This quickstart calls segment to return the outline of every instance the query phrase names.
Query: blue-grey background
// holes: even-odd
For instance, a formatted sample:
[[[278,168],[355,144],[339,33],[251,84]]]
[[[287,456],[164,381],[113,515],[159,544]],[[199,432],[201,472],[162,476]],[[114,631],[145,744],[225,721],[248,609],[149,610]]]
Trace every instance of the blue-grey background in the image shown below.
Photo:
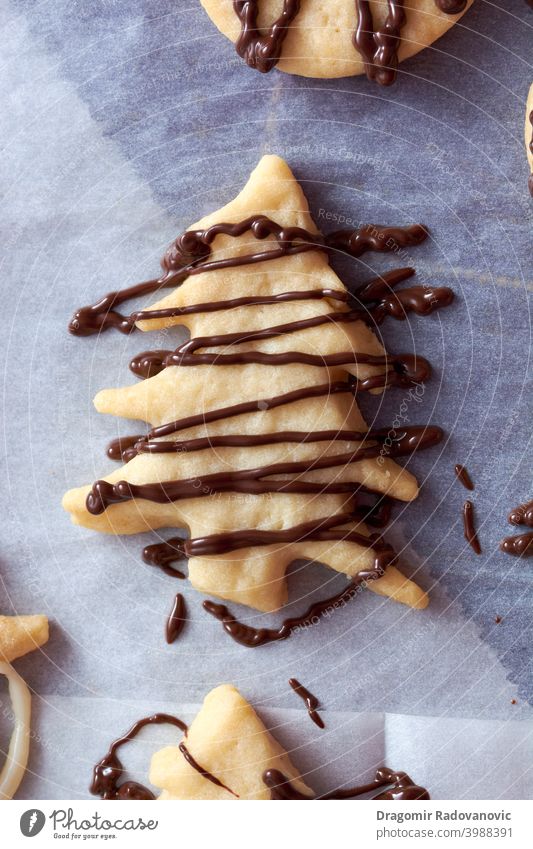
[[[23,796],[84,796],[91,764],[113,734],[124,730],[120,704],[142,702],[198,702],[210,687],[227,679],[262,709],[299,707],[286,682],[294,674],[320,696],[327,711],[374,712],[467,719],[530,720],[533,694],[532,562],[520,562],[498,552],[509,508],[531,496],[531,206],[523,134],[525,100],[533,75],[533,12],[524,0],[477,1],[461,22],[432,47],[402,66],[396,86],[384,91],[361,77],[330,81],[305,80],[274,72],[264,78],[244,66],[195,0],[43,0],[0,0],[1,245],[3,414],[0,574],[0,612],[47,612],[52,622],[51,640],[44,650],[16,663],[35,691],[35,723],[40,732]],[[108,290],[155,275],[163,248],[186,226],[233,197],[265,151],[285,157],[304,187],[319,225],[325,212],[387,224],[425,222],[433,238],[410,253],[423,281],[451,285],[458,296],[453,307],[430,318],[383,325],[389,350],[415,350],[431,359],[435,374],[419,405],[409,411],[413,423],[431,421],[446,428],[447,442],[411,463],[423,485],[420,499],[400,514],[391,535],[433,600],[428,612],[416,613],[368,594],[339,613],[284,643],[253,651],[235,645],[201,609],[201,597],[189,587],[148,569],[139,556],[149,537],[112,539],[72,527],[59,504],[64,489],[93,480],[110,468],[103,452],[108,438],[132,427],[95,414],[91,399],[99,388],[132,382],[126,363],[148,341],[145,336],[74,339],[65,328],[73,310]],[[460,510],[467,493],[454,481],[454,463],[465,462],[476,484],[474,498],[484,556],[476,557],[463,540]],[[317,566],[295,570],[290,587],[296,610],[342,585],[342,579]],[[168,648],[161,633],[176,589],[185,593],[191,620],[179,642]],[[407,260],[369,256],[339,266],[347,283],[368,279],[372,268],[387,268]],[[386,425],[398,409],[402,395],[391,393],[382,401],[364,399],[366,420]],[[312,762],[328,761],[336,744],[332,731],[318,741],[302,715],[295,740],[313,734]],[[472,755],[470,788],[485,766]],[[467,793],[459,776],[447,794]],[[90,722],[104,729],[97,741]]]

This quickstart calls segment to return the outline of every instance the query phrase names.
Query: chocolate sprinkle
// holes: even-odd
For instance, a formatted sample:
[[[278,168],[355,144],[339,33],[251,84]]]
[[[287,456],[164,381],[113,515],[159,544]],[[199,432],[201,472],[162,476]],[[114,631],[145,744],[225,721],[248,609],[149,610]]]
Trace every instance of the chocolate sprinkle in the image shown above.
[[[457,464],[455,467],[455,473],[457,478],[462,485],[468,490],[473,491],[475,487],[466,468],[462,465]]]
[[[463,512],[464,534],[466,539],[476,554],[481,554],[481,549],[474,523],[474,511],[472,501],[465,501],[463,508]]]
[[[180,635],[184,627],[186,620],[186,610],[184,597],[180,593],[176,594],[172,609],[167,621],[165,630],[166,642],[171,645]]]
[[[319,728],[323,729],[325,725],[317,710],[319,706],[319,700],[295,678],[289,679],[289,684],[294,691],[305,703],[307,707],[308,714],[311,719]]]

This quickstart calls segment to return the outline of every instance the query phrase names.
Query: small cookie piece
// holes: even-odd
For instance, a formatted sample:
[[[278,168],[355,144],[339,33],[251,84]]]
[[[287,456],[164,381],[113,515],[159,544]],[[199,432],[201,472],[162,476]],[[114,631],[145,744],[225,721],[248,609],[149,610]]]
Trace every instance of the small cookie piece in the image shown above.
[[[411,0],[407,5],[401,0],[328,0],[235,0],[201,0],[204,9],[220,31],[236,44],[237,51],[250,66],[264,72],[276,66],[282,71],[306,77],[335,78],[367,73],[370,78],[386,86],[394,81],[397,64],[432,44],[457,22],[474,0]]]
[[[0,616],[0,660],[10,662],[38,648],[46,643],[49,637],[48,618],[43,615]]]
[[[530,172],[528,183],[530,193],[533,197],[533,83],[529,90],[526,106],[525,131],[525,143],[527,156]]]
[[[157,752],[152,758],[149,781],[162,790],[159,800],[236,800],[270,800],[270,791],[262,778],[266,770],[280,770],[297,790],[312,797],[313,793],[302,780],[287,754],[272,736],[252,707],[233,686],[226,684],[216,688],[207,695],[202,707],[183,740],[182,747],[168,747]]]

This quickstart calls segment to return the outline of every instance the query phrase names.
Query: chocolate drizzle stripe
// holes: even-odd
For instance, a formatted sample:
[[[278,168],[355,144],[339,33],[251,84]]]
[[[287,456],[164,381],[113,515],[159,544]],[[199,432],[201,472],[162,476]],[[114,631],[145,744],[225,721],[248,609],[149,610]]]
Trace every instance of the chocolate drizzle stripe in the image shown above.
[[[179,744],[179,749],[185,759],[190,766],[205,778],[205,779],[227,791],[236,798],[239,798],[239,795],[224,784],[215,776],[198,763],[191,754],[183,742]]]
[[[342,393],[355,393],[355,381],[336,381],[331,383],[319,384],[294,390],[280,395],[236,404],[176,420],[159,426],[152,429],[147,436],[149,440],[170,435],[185,429],[244,414],[262,412],[302,400]]]
[[[408,227],[386,227],[379,225],[368,224],[356,230],[340,230],[325,236],[297,227],[282,227],[265,215],[255,215],[234,223],[219,223],[200,231],[187,231],[175,240],[162,259],[163,275],[159,278],[136,284],[121,291],[110,292],[96,303],[77,310],[69,324],[69,330],[73,335],[86,336],[114,328],[123,333],[132,333],[138,312],[126,317],[115,309],[131,298],[155,293],[161,289],[178,286],[191,275],[263,262],[313,250],[330,251],[338,250],[355,257],[361,256],[366,251],[390,252],[399,248],[419,244],[427,238],[428,232],[422,225],[412,225]],[[257,240],[263,240],[272,235],[278,245],[265,251],[217,260],[209,260],[212,242],[219,234],[236,238],[248,232]]]
[[[173,351],[169,349],[157,349],[140,352],[130,362],[129,367],[132,372],[142,379],[148,379],[155,376],[163,370],[164,364],[168,357],[172,355]]]
[[[291,678],[289,681],[289,685],[294,691],[305,703],[307,708],[308,714],[311,719],[319,728],[323,729],[325,725],[317,710],[319,706],[319,701],[316,696],[315,696],[295,678]]]
[[[106,450],[107,456],[111,459],[118,462],[128,462],[137,452],[133,450],[135,445],[144,438],[145,434],[139,434],[116,438],[108,443]]]
[[[235,45],[238,55],[245,60],[248,66],[264,73],[271,71],[279,61],[284,41],[288,32],[288,28],[300,11],[300,0],[284,0],[281,13],[271,26],[263,32],[258,28],[258,17],[259,11],[258,0],[234,0],[233,4],[234,10],[241,24],[241,31]]]
[[[352,512],[302,523],[284,530],[266,531],[251,529],[233,532],[221,533],[192,539],[186,542],[185,547],[186,554],[190,557],[216,555],[242,548],[294,542],[302,542],[306,540],[339,540],[356,543],[365,547],[371,547],[372,543],[367,536],[352,530],[332,530],[339,526],[355,520]]]
[[[382,767],[376,771],[376,775],[373,781],[363,785],[339,790],[314,797],[307,796],[296,789],[289,779],[281,771],[273,769],[267,770],[263,775],[263,781],[270,790],[272,800],[341,800],[357,798],[377,791],[387,787],[383,792],[372,796],[372,800],[429,800],[430,796],[425,788],[415,785],[411,778],[404,772],[394,772],[386,767]]]
[[[383,576],[386,566],[395,560],[395,552],[385,544],[382,550],[376,552],[374,569],[360,572],[352,579],[347,587],[340,592],[324,600],[312,604],[302,615],[285,619],[279,628],[256,628],[242,623],[237,620],[225,605],[206,600],[203,604],[204,609],[221,622],[226,633],[239,644],[249,648],[253,648],[289,638],[294,630],[314,624],[326,610],[340,606],[353,598],[366,586],[367,582],[378,579]]]
[[[278,365],[294,363],[323,366],[334,366],[352,363],[391,367],[400,374],[408,373],[410,365],[416,362],[420,363],[415,376],[408,378],[420,382],[429,376],[430,370],[429,364],[421,357],[415,358],[411,355],[390,356],[386,355],[374,355],[353,351],[327,355],[312,355],[296,351],[275,354],[271,354],[255,351],[227,354],[210,353],[200,354],[194,353],[201,348],[226,347],[266,339],[270,339],[307,329],[321,326],[330,323],[343,323],[356,321],[360,319],[359,311],[350,311],[325,314],[257,330],[193,338],[179,346],[164,362],[164,366],[187,366],[203,364],[220,365],[254,363]]]
[[[171,645],[180,635],[184,627],[186,620],[186,610],[184,597],[179,592],[175,597],[171,612],[167,621],[165,630],[166,642]]]
[[[383,449],[383,444],[388,441],[387,455],[396,457],[434,446],[442,439],[443,431],[435,426],[407,426],[392,438],[390,428],[375,429],[368,431],[336,430],[308,431],[285,431],[260,434],[237,434],[203,437],[189,440],[167,441],[148,440],[139,436],[133,446],[136,453],[186,453],[218,447],[247,447],[287,443],[302,444],[320,442],[351,441],[367,443],[376,441],[376,445],[364,445],[357,449],[362,459],[379,456]]]
[[[475,487],[467,470],[463,465],[457,464],[455,467],[455,473],[457,478],[462,485],[468,490],[473,491]]]
[[[393,270],[365,284],[353,293],[334,289],[319,289],[288,291],[269,296],[249,296],[189,305],[189,306],[139,311],[131,314],[130,319],[135,322],[176,318],[193,314],[204,314],[251,306],[272,305],[296,301],[328,299],[349,303],[354,311],[359,304],[358,317],[368,323],[381,323],[388,316],[404,321],[408,312],[414,312],[419,315],[426,315],[441,307],[449,305],[453,299],[453,291],[447,287],[412,286],[397,292],[392,291],[393,287],[412,276],[415,272],[413,268],[402,268]]]
[[[86,499],[87,511],[93,515],[100,515],[111,505],[126,502],[137,498],[159,503],[166,503],[184,499],[210,496],[220,492],[233,492],[259,495],[272,492],[305,494],[320,493],[355,493],[363,487],[357,482],[336,481],[328,483],[297,480],[263,480],[278,475],[301,475],[317,470],[334,468],[347,465],[358,459],[357,450],[336,455],[322,456],[310,460],[279,462],[251,469],[246,469],[230,472],[220,472],[192,478],[145,484],[134,484],[124,480],[113,484],[103,480],[96,481]]]
[[[117,754],[118,750],[124,745],[134,739],[145,726],[157,724],[172,724],[186,734],[188,729],[186,724],[178,718],[164,713],[158,713],[140,720],[135,723],[127,733],[113,742],[104,758],[96,764],[93,770],[93,778],[89,789],[92,794],[104,799],[122,800],[129,799],[142,800],[155,799],[154,794],[146,787],[134,781],[126,781],[119,785],[119,781],[124,773],[125,769]]]
[[[465,538],[476,554],[481,554],[481,548],[475,528],[474,519],[474,509],[471,501],[465,501],[463,508],[463,514],[464,532]]]
[[[268,296],[248,296],[216,301],[195,304],[181,307],[174,307],[163,309],[139,311],[131,314],[135,321],[172,318],[186,316],[192,314],[204,314],[249,306],[257,306],[275,304],[303,300],[311,300],[330,299],[345,302],[350,299],[350,294],[346,291],[325,288],[308,290],[285,292]]]
[[[406,19],[403,0],[388,0],[388,13],[382,28],[378,30],[374,30],[373,16],[368,0],[356,0],[357,23],[353,38],[354,45],[363,58],[367,79],[374,80],[385,87],[395,82],[398,64],[398,52],[401,41],[401,30],[405,23]]]

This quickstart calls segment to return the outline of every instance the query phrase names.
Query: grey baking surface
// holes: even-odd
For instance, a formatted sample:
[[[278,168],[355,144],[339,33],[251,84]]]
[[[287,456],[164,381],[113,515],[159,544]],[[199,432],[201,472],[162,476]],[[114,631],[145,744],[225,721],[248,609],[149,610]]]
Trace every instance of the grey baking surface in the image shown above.
[[[16,663],[35,691],[35,720],[44,740],[35,749],[34,775],[21,790],[26,797],[81,796],[88,782],[89,759],[66,758],[60,781],[53,767],[63,750],[84,751],[92,716],[100,730],[99,747],[137,715],[131,708],[106,710],[104,700],[152,703],[198,703],[209,688],[228,679],[263,710],[297,708],[286,678],[296,674],[332,712],[405,715],[387,736],[397,768],[417,769],[431,745],[456,722],[482,721],[464,739],[491,740],[493,721],[516,730],[524,751],[533,729],[532,596],[533,567],[497,552],[509,508],[531,495],[531,215],[523,137],[524,101],[532,79],[533,11],[521,0],[476,1],[462,24],[403,68],[396,86],[386,92],[359,78],[328,82],[255,74],[235,59],[232,46],[214,30],[196,1],[0,2],[2,80],[0,84],[1,156],[2,401],[4,409],[0,612],[47,612],[53,633],[45,650]],[[201,609],[201,597],[189,586],[153,572],[140,561],[140,550],[150,537],[113,539],[72,527],[59,502],[65,488],[94,480],[109,468],[103,451],[109,436],[128,432],[132,425],[95,414],[91,399],[99,388],[132,382],[126,364],[148,339],[108,334],[98,340],[70,338],[65,326],[74,308],[113,288],[153,276],[166,244],[195,219],[233,198],[264,151],[284,155],[303,184],[319,225],[327,213],[390,224],[424,221],[433,238],[410,255],[422,279],[452,285],[458,297],[454,306],[432,318],[383,325],[389,350],[415,350],[431,359],[435,373],[410,421],[440,423],[447,431],[446,443],[412,462],[423,486],[419,500],[400,514],[391,535],[433,599],[429,610],[420,614],[367,594],[334,616],[280,644],[253,651],[236,646]],[[454,462],[465,462],[473,477],[483,556],[477,558],[464,543],[459,511],[466,494],[452,479]],[[472,745],[465,778],[441,786],[443,795],[497,795],[494,783],[476,785],[498,750]],[[297,609],[343,584],[324,568],[313,566],[293,574],[290,595]],[[191,620],[180,642],[166,647],[161,632],[175,591],[185,593]],[[344,738],[328,733],[305,754],[305,768],[332,761]],[[392,393],[382,402],[364,400],[368,422],[390,423],[402,402],[401,393]],[[345,281],[366,279],[370,268],[392,267],[393,260],[368,255],[343,267]],[[511,794],[532,798],[524,765],[516,761]],[[290,740],[310,739],[305,718]],[[331,787],[338,774],[330,769],[323,779]]]

